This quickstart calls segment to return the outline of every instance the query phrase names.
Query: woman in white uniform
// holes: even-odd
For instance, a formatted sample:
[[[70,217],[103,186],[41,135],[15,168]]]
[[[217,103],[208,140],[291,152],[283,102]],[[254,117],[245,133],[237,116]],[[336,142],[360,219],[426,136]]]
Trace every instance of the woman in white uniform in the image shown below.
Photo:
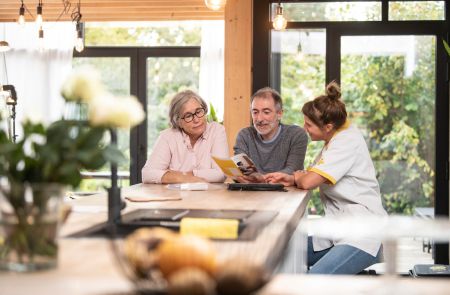
[[[360,131],[348,121],[345,105],[340,99],[341,93],[337,83],[333,82],[326,86],[326,94],[318,97],[304,105],[302,109],[304,116],[304,127],[312,141],[325,141],[324,147],[312,166],[305,171],[298,171],[291,175],[280,173],[273,173],[265,175],[266,181],[273,183],[282,183],[286,185],[295,185],[299,188],[309,190],[319,187],[321,199],[323,203],[326,216],[383,216],[387,215],[382,205],[380,191],[374,167],[366,144]],[[357,274],[369,266],[382,260],[382,247],[380,241],[372,239],[363,239],[347,238],[335,240],[320,239],[316,237],[308,237],[308,259],[309,273],[320,274]]]

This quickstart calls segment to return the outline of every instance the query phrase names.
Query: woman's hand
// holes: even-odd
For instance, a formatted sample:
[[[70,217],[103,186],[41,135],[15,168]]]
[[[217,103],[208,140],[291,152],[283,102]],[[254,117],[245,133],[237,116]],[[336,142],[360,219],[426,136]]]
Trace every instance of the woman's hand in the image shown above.
[[[269,173],[264,176],[265,181],[269,183],[280,183],[284,185],[285,186],[291,186],[295,185],[294,178],[294,176],[293,175],[289,175],[281,172],[275,172],[273,173]]]
[[[161,180],[161,182],[165,184],[176,183],[183,183],[202,182],[208,182],[204,179],[196,176],[195,177],[192,171],[188,172],[172,171],[167,171],[163,176]]]

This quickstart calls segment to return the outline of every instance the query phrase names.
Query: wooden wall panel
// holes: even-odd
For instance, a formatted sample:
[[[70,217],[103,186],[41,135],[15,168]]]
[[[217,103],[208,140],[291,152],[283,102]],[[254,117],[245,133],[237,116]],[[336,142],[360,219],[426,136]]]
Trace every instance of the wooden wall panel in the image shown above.
[[[224,103],[225,107],[224,114],[224,125],[226,129],[231,154],[238,131],[242,128],[250,125],[250,99],[252,88],[252,10],[253,0],[228,0],[225,10],[225,86]]]
[[[215,20],[224,18],[224,10],[212,11],[206,7],[203,0],[98,0],[81,0],[81,7],[82,21],[148,21],[171,20]],[[76,9],[77,0],[66,0],[66,3],[71,3],[64,12],[63,0],[43,0],[43,17],[45,21],[54,21],[59,18],[63,21],[70,21],[72,12]],[[14,22],[18,19],[20,4],[20,0],[0,0],[0,22]],[[36,7],[39,0],[24,0],[24,3],[30,13],[25,13],[27,21],[32,21],[36,13]]]

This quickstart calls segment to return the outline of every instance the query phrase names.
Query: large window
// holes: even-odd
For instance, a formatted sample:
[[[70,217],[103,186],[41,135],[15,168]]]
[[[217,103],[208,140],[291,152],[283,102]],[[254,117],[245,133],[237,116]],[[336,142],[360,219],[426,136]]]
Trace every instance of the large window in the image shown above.
[[[201,42],[201,26],[199,21],[171,21],[169,22],[120,22],[102,23],[86,23],[86,29],[85,38],[87,46],[131,46],[135,47],[188,46],[200,46]]]
[[[390,213],[413,215],[416,207],[431,207],[434,203],[435,143],[435,107],[436,89],[435,54],[436,40],[435,36],[346,36],[341,38],[341,83],[344,98],[350,118],[363,132],[376,168],[385,207]]]
[[[308,100],[323,94],[326,83],[336,80],[341,85],[350,120],[362,130],[375,166],[385,208],[392,214],[414,215],[417,208],[428,207],[434,208],[435,215],[449,215],[448,163],[449,151],[449,90],[445,67],[447,59],[442,40],[448,37],[450,22],[447,18],[450,4],[444,1],[324,1],[314,3],[289,1],[282,4],[288,23],[286,30],[279,32],[268,29],[266,24],[273,18],[278,1],[262,0],[267,6],[267,10],[254,8],[254,56],[260,57],[260,52],[268,52],[267,61],[259,58],[253,62],[253,90],[269,85],[279,90],[285,102],[284,123],[303,124],[301,106]],[[435,254],[437,262],[448,263],[448,248],[437,245]],[[318,194],[314,191],[309,211],[319,214],[323,212]],[[305,165],[309,165],[321,146],[309,144]]]
[[[86,24],[86,49],[81,53],[75,53],[73,66],[77,67],[89,64],[98,70],[109,91],[118,95],[136,95],[147,110],[147,124],[142,124],[132,130],[119,132],[119,148],[125,153],[128,161],[119,166],[122,185],[132,184],[140,182],[140,171],[160,131],[169,127],[168,122],[168,104],[175,93],[186,88],[198,91],[199,87],[200,57],[200,47],[186,45],[199,45],[201,40],[201,27],[198,23],[190,22],[162,22],[158,23],[98,23]],[[109,167],[105,167],[99,171],[85,171],[84,175],[93,179],[86,179],[82,184],[82,189],[89,191],[99,189],[107,183],[109,175]]]
[[[108,91],[118,96],[130,95],[130,59],[126,57],[81,57],[73,59],[73,68],[89,66],[95,69],[99,72],[103,82],[106,86]],[[103,186],[108,184],[108,180],[102,180],[109,177],[109,165],[106,165],[97,171],[84,171],[82,172],[85,179],[82,182],[79,189],[85,191],[95,191]],[[121,178],[127,178],[130,165],[130,136],[128,131],[120,130],[118,132],[118,147],[124,154],[127,160],[118,167],[121,172]],[[120,183],[125,186],[128,182],[124,182]]]
[[[199,84],[199,58],[189,57],[180,57],[176,58],[172,57],[165,58],[159,57],[152,57],[147,59],[147,113],[151,114],[147,119],[147,133],[148,153],[150,153],[160,131],[168,128],[169,124],[168,114],[170,101],[176,93],[185,89],[189,89],[198,92]]]
[[[381,20],[381,2],[377,1],[343,2],[331,2],[314,3],[312,1],[309,3],[287,3],[283,5],[285,17],[291,21],[300,21],[304,22],[309,21],[377,21]],[[276,8],[277,4],[272,4],[272,9],[271,13],[272,17],[276,17]]]

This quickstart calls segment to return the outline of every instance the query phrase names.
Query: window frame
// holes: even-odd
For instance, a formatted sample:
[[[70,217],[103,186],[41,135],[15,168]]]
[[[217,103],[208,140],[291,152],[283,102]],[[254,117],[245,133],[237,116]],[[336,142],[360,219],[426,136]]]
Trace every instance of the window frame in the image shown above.
[[[90,46],[85,48],[82,52],[73,51],[73,58],[106,57],[126,57],[130,58],[130,95],[136,96],[144,108],[146,114],[143,122],[130,130],[130,185],[140,183],[142,178],[141,171],[147,159],[147,152],[148,148],[147,139],[147,76],[147,58],[170,57],[196,57],[200,58],[200,46],[172,46],[150,47],[131,46],[127,47],[99,46]]]
[[[436,35],[436,93],[435,118],[436,122],[435,177],[435,203],[434,208],[435,216],[449,216],[449,103],[449,59],[446,54],[443,44],[440,40],[450,40],[450,2],[445,0],[445,14],[446,20],[391,21],[388,17],[389,0],[380,0],[382,7],[381,11],[382,17],[381,21],[352,21],[338,22],[334,21],[318,22],[287,22],[287,29],[326,29],[325,83],[335,80],[340,81],[340,36],[382,35]],[[272,0],[258,0],[258,5],[253,5],[253,39],[252,82],[253,92],[268,85],[272,85],[279,90],[279,74],[270,74],[271,42],[270,38],[272,26],[270,19],[270,5],[280,1]],[[435,244],[435,263],[449,264],[449,247],[447,242],[446,244]],[[285,0],[280,3],[325,2],[374,2],[369,0],[349,0],[341,1],[319,0]],[[280,65],[275,56],[275,65]]]

